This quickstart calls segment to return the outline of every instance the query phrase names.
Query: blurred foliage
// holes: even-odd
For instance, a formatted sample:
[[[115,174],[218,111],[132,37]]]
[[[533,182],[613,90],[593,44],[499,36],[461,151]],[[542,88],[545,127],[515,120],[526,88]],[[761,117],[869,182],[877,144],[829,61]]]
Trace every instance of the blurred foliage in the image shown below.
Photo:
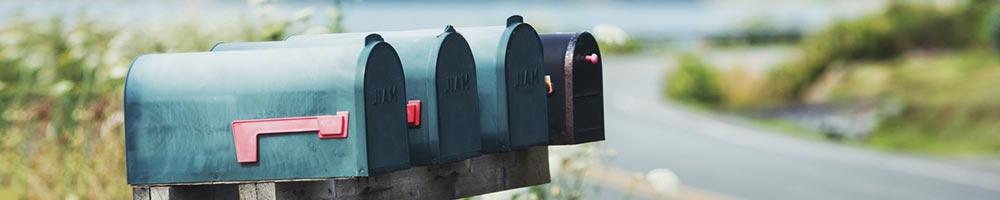
[[[801,32],[793,28],[784,28],[777,25],[773,22],[760,18],[755,18],[746,23],[746,25],[735,30],[726,33],[713,35],[709,36],[709,42],[715,46],[749,46],[764,45],[787,44],[793,44],[799,42],[802,36]]]
[[[883,60],[895,58],[908,50],[923,49],[989,48],[992,27],[991,23],[995,20],[997,4],[994,0],[961,1],[950,7],[939,7],[925,2],[903,1],[891,1],[885,11],[877,14],[864,16],[859,19],[835,23],[823,31],[804,40],[801,45],[802,54],[800,58],[777,68],[771,72],[768,87],[761,99],[772,101],[763,103],[773,103],[794,102],[836,62],[859,60]]]
[[[764,86],[765,81],[760,78],[758,73],[754,73],[750,70],[741,66],[737,66],[720,72],[719,87],[721,98],[719,103],[725,108],[730,109],[735,109],[748,107],[753,105],[758,102],[759,92]]]
[[[995,89],[1000,83],[1000,60],[994,46],[1000,47],[1000,29],[1000,15],[997,2],[993,0],[955,1],[951,4],[930,4],[924,1],[890,1],[884,11],[834,23],[821,31],[804,37],[793,59],[766,72],[764,77],[755,77],[741,68],[728,68],[724,71],[692,67],[690,56],[680,56],[677,72],[667,80],[667,96],[682,101],[696,101],[719,108],[728,108],[732,111],[755,113],[763,111],[790,111],[784,108],[809,105],[821,107],[838,104],[863,105],[874,101],[876,130],[865,140],[860,142],[876,148],[947,155],[1000,156],[1000,125],[994,123],[1000,119],[1000,90]]]
[[[598,24],[591,31],[597,41],[602,53],[614,54],[619,53],[633,53],[641,50],[640,42],[633,37],[630,37],[628,33],[621,28],[613,25],[605,24]]]
[[[701,58],[690,54],[683,54],[679,56],[676,70],[669,73],[665,86],[665,94],[671,98],[682,102],[703,105],[717,105],[722,101],[722,96],[719,85],[718,74],[713,67],[704,62]]]
[[[995,88],[1000,85],[1000,60],[990,51],[960,51],[958,52],[941,52],[929,54],[909,54],[900,62],[887,64],[879,69],[889,72],[882,93],[888,94],[901,108],[888,116],[868,142],[874,146],[885,149],[915,151],[937,154],[958,155],[970,155],[985,154],[1000,157],[1000,124],[994,123],[1000,120],[1000,91]],[[843,90],[855,90],[871,86],[842,84]]]
[[[598,44],[602,53],[613,54],[621,54],[634,53],[638,52],[642,48],[639,40],[631,38],[622,43],[613,43],[601,41],[598,41]]]
[[[572,200],[587,199],[587,194],[594,194],[600,192],[598,184],[604,184],[607,188],[609,183],[599,183],[587,182],[584,177],[589,173],[595,173],[593,166],[603,166],[610,159],[614,156],[612,152],[605,151],[605,148],[601,148],[599,143],[587,143],[579,145],[556,147],[551,147],[549,151],[549,155],[552,180],[549,184],[528,187],[527,192],[513,195],[510,199],[514,200],[527,199],[545,200],[549,199]],[[635,195],[631,192],[624,192],[626,196]]]
[[[125,177],[122,100],[123,82],[132,59],[140,55],[150,53],[204,51],[219,41],[249,41],[283,39],[290,34],[314,30],[303,23],[311,14],[308,10],[296,18],[278,19],[262,15],[250,17],[239,24],[209,25],[197,21],[168,23],[163,22],[149,27],[111,23],[86,16],[63,17],[55,16],[49,19],[35,19],[12,14],[2,14],[6,18],[0,28],[0,167],[0,190],[5,195],[17,195],[27,199],[127,199],[130,193]],[[333,16],[333,24],[323,29],[340,31],[339,16]],[[258,4],[252,6],[265,9],[270,5]]]

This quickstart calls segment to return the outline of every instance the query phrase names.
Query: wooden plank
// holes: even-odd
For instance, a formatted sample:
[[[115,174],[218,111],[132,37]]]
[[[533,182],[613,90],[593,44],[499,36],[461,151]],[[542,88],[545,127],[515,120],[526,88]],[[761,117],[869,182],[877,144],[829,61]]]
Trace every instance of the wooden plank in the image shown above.
[[[133,198],[131,199],[136,200],[150,200],[150,198],[149,187],[133,187],[132,189],[133,193],[132,194]]]
[[[548,148],[542,146],[510,152],[491,154],[443,165],[416,167],[378,176],[342,179],[278,182],[257,182],[233,184],[172,186],[167,195],[172,199],[204,199],[210,197],[217,199],[266,200],[287,199],[451,199],[468,197],[511,189],[548,183],[550,179],[548,163]],[[140,189],[135,189],[134,198],[142,194]]]
[[[238,193],[240,200],[275,200],[275,183],[246,183],[244,184],[238,184],[238,192],[232,192],[234,193]]]
[[[169,187],[149,187],[150,200],[170,200],[169,189]]]
[[[256,200],[257,198],[257,194],[256,190],[257,190],[255,183],[251,183],[247,184],[240,184],[238,187],[240,200]]]
[[[334,186],[336,198],[341,199],[450,199],[468,197],[511,189],[547,183],[550,181],[548,163],[548,152],[547,147],[542,146],[511,152],[484,155],[479,157],[445,165],[417,167],[385,175],[366,178],[335,180]]]
[[[466,173],[461,176],[457,184],[463,187],[457,187],[457,197],[467,197],[522,187],[547,183],[550,181],[548,162],[548,154],[547,147],[533,147],[532,149],[483,156],[472,159]]]
[[[167,196],[171,199],[207,199],[230,200],[240,199],[239,198],[236,185],[226,184],[221,184],[217,185],[200,185],[170,186]]]
[[[276,183],[258,183],[256,184],[257,190],[257,200],[274,200],[276,199],[275,192],[276,186],[275,188]]]

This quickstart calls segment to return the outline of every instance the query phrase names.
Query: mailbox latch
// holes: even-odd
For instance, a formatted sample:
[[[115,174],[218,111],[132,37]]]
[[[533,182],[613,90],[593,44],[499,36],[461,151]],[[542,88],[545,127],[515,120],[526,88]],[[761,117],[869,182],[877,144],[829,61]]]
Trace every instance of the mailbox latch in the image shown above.
[[[348,137],[348,111],[341,111],[334,115],[311,116],[299,117],[279,118],[244,120],[233,120],[232,127],[235,147],[237,155],[237,161],[240,163],[250,163],[257,162],[258,148],[258,136],[264,134],[290,133],[312,131],[317,131],[319,139],[340,139]]]
[[[547,95],[551,96],[553,94],[554,90],[552,80],[550,75],[545,75],[544,78],[544,82],[546,86]]]
[[[599,57],[596,53],[592,53],[590,54],[585,56],[584,59],[585,60],[592,64],[597,64],[599,61]]]
[[[411,127],[419,127],[421,122],[420,115],[421,117],[421,101],[419,100],[409,100],[406,105],[407,120],[407,124]]]

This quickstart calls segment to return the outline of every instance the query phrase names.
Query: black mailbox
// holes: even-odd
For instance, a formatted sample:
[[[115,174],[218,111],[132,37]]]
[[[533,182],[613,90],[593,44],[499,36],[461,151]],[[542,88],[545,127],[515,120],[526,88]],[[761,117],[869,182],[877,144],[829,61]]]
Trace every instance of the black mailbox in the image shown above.
[[[564,33],[542,34],[540,36],[544,46],[544,52],[545,71],[551,87],[549,91],[548,106],[548,119],[550,143],[555,145],[574,144],[604,140],[603,89],[601,56],[597,42],[591,34],[586,32],[578,33]]]

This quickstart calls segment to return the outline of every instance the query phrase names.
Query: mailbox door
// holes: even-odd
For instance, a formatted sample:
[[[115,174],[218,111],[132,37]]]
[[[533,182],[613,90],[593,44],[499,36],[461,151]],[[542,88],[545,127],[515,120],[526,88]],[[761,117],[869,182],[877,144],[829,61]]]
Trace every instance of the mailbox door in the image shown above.
[[[585,31],[576,35],[575,40],[569,44],[574,44],[571,68],[563,70],[572,72],[571,99],[572,105],[573,126],[574,143],[580,143],[604,140],[605,138],[603,87],[603,79],[601,53],[597,42],[593,36]]]
[[[544,83],[543,54],[542,44],[535,30],[528,25],[522,23],[515,26],[507,36],[507,46],[503,58],[506,71],[507,89],[508,118],[512,149],[518,149],[532,146],[548,144],[547,120],[546,87]]]
[[[364,77],[363,81],[365,116],[367,131],[367,157],[371,174],[380,174],[407,168],[411,166],[408,144],[405,107],[406,101],[405,94],[406,86],[400,60],[396,51],[385,42],[377,42],[374,47],[381,47],[362,57],[359,62],[366,62],[364,71],[358,71],[365,74],[355,76]],[[374,45],[370,44],[365,48],[370,48]]]
[[[439,144],[439,156],[435,159],[434,164],[445,163],[462,160],[480,155],[482,147],[481,145],[479,101],[476,76],[476,68],[471,49],[462,35],[458,34],[448,34],[443,40],[437,54],[436,59],[437,66],[435,72],[437,108],[437,120]]]

